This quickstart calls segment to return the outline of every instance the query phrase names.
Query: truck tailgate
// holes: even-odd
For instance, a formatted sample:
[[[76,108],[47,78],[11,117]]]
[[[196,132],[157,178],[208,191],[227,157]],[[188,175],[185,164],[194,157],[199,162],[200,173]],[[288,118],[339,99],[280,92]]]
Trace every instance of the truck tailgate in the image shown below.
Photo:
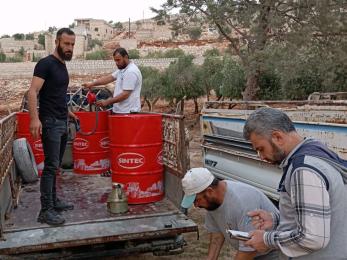
[[[92,175],[76,175],[69,172],[65,172],[58,177],[57,184],[58,193],[61,199],[72,202],[75,206],[74,210],[62,213],[67,222],[61,226],[54,227],[36,222],[37,216],[40,209],[40,200],[39,183],[25,186],[22,192],[18,208],[13,211],[10,218],[5,222],[4,231],[5,241],[0,242],[0,255],[17,254],[72,247],[94,244],[101,244],[109,242],[142,239],[148,239],[173,236],[183,233],[197,231],[197,225],[183,214],[166,198],[156,203],[137,205],[129,205],[129,211],[124,214],[112,214],[107,211],[106,202],[108,194],[111,190],[111,178]]]

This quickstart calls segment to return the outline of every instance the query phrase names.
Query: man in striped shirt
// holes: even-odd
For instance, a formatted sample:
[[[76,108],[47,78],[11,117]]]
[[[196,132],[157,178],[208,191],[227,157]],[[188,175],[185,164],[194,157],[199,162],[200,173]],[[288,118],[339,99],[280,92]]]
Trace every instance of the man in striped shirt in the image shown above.
[[[279,110],[270,108],[262,108],[252,113],[245,123],[244,130],[244,137],[249,140],[262,159],[274,164],[278,164],[283,170],[283,175],[279,185],[280,199],[279,205],[280,213],[274,215],[262,210],[248,212],[253,219],[253,224],[258,230],[251,232],[251,239],[244,244],[261,252],[270,249],[278,249],[282,252],[280,259],[294,258],[299,259],[347,259],[347,224],[345,218],[347,211],[347,163],[319,142],[309,138],[303,138],[296,131],[294,125],[287,115]]]

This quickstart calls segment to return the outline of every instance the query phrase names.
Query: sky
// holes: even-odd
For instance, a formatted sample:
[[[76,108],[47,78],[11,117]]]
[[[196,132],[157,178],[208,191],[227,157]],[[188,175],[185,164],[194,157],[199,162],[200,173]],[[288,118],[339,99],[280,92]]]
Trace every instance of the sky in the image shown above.
[[[150,11],[149,7],[159,8],[166,0],[93,0],[59,0],[55,1],[45,0],[1,0],[0,9],[0,36],[5,34],[12,35],[16,33],[27,33],[44,30],[48,30],[49,26],[66,27],[73,22],[77,18],[87,18],[102,19],[107,21],[120,22],[128,21],[129,17],[132,21],[154,17],[156,15]]]

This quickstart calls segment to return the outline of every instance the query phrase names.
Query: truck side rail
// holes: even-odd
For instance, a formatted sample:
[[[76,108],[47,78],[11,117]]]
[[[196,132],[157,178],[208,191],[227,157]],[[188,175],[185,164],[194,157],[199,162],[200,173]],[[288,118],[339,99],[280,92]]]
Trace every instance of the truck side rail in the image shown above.
[[[17,175],[14,162],[12,150],[14,137],[15,137],[16,122],[16,118],[15,113],[11,113],[11,114],[5,117],[0,120],[0,239],[3,239],[4,224],[6,217],[7,219],[12,208],[17,206],[21,182]]]

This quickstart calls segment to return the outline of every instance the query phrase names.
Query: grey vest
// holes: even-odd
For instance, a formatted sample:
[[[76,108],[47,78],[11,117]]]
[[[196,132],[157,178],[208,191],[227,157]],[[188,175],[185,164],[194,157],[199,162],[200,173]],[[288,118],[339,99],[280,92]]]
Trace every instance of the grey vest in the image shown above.
[[[330,238],[328,245],[324,248],[304,256],[294,258],[297,259],[310,259],[315,260],[322,259],[347,259],[347,187],[345,183],[347,173],[343,167],[337,167],[335,163],[322,157],[318,158],[316,154],[306,155],[310,152],[305,151],[305,155],[302,159],[303,164],[319,169],[320,175],[324,175],[323,179],[324,179],[327,185],[330,198],[331,215]],[[280,194],[280,201],[279,206],[281,214],[279,226],[278,225],[277,230],[293,230],[297,228],[296,221],[296,214],[295,210],[291,205],[291,197],[290,199],[291,190],[290,186],[291,174],[294,168],[300,167],[294,163],[289,159],[289,163],[284,170],[284,177],[280,185],[280,189],[282,187]],[[314,140],[309,139],[304,141],[302,145],[303,146]],[[279,259],[289,259],[283,253]],[[296,152],[290,157],[295,157]],[[302,148],[299,146],[298,151]]]

